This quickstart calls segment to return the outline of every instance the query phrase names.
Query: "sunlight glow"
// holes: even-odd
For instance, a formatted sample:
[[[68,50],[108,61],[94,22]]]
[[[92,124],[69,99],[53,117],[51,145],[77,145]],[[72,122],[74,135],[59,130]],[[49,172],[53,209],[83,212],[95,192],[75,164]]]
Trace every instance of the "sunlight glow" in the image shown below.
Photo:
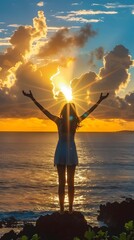
[[[72,89],[70,83],[69,83],[60,75],[61,73],[59,68],[58,67],[57,73],[52,76],[51,76],[50,80],[52,81],[53,87],[53,91],[54,97],[56,100],[60,92],[63,94],[67,102],[71,101],[73,98],[72,93]]]
[[[19,63],[15,64],[15,66],[10,68],[7,72],[7,76],[5,80],[3,82],[3,86],[1,87],[7,87],[9,90],[13,85],[14,87],[14,85],[16,81],[16,71],[21,64],[21,62],[17,62]]]
[[[66,99],[68,102],[72,100],[73,99],[72,94],[72,90],[71,86],[68,86],[63,83],[61,83],[59,87],[60,87],[61,91],[64,95]]]

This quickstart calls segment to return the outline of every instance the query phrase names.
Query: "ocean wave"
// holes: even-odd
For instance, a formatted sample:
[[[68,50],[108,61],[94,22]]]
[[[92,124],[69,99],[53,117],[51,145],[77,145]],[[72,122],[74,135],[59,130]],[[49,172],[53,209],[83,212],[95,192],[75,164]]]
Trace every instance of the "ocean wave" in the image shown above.
[[[21,222],[24,221],[24,222],[26,221],[30,222],[28,221],[36,221],[38,217],[39,218],[42,215],[52,214],[52,211],[18,211],[2,212],[1,210],[0,215],[0,220],[3,220],[1,221],[5,220],[5,221],[11,218],[12,217],[14,217],[18,222],[21,221]]]

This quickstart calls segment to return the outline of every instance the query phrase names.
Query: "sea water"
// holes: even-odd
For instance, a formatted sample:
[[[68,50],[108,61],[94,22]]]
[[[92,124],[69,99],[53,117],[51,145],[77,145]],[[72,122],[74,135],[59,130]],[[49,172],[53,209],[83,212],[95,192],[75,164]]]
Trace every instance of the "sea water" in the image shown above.
[[[59,211],[59,206],[57,190],[58,183],[57,180],[57,171],[53,161],[55,149],[58,138],[57,133],[12,133],[4,132],[0,134],[0,220],[8,217],[13,216],[20,221],[34,221],[41,215],[50,214],[55,211]],[[97,217],[100,204],[104,204],[109,201],[111,202],[124,200],[127,197],[134,198],[134,132],[117,132],[115,133],[76,133],[76,143],[79,160],[79,164],[76,169],[75,180],[75,189],[74,210],[82,212],[89,223],[90,224],[94,225],[98,224]],[[68,202],[67,189],[66,187],[65,209],[68,210]]]

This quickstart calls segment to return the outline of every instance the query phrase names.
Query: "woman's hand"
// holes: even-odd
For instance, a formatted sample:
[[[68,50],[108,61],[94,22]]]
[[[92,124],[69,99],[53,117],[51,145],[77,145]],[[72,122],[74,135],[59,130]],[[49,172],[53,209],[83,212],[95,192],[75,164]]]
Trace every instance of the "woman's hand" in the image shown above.
[[[30,89],[29,92],[30,93],[27,93],[23,90],[22,92],[24,96],[31,98],[33,101],[34,98],[32,93]]]
[[[109,96],[109,93],[108,93],[104,95],[103,94],[102,92],[100,95],[99,101],[101,102],[102,101]]]

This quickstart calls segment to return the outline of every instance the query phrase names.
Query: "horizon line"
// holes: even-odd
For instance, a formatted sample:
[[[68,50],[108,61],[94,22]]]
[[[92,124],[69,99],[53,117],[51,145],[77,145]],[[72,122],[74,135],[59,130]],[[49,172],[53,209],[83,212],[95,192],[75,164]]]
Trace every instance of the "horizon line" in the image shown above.
[[[18,131],[1,131],[0,129],[0,133],[58,133],[58,131],[20,131],[22,130]],[[117,130],[113,131],[79,131],[75,133],[110,133],[125,132],[134,132],[134,130]]]

